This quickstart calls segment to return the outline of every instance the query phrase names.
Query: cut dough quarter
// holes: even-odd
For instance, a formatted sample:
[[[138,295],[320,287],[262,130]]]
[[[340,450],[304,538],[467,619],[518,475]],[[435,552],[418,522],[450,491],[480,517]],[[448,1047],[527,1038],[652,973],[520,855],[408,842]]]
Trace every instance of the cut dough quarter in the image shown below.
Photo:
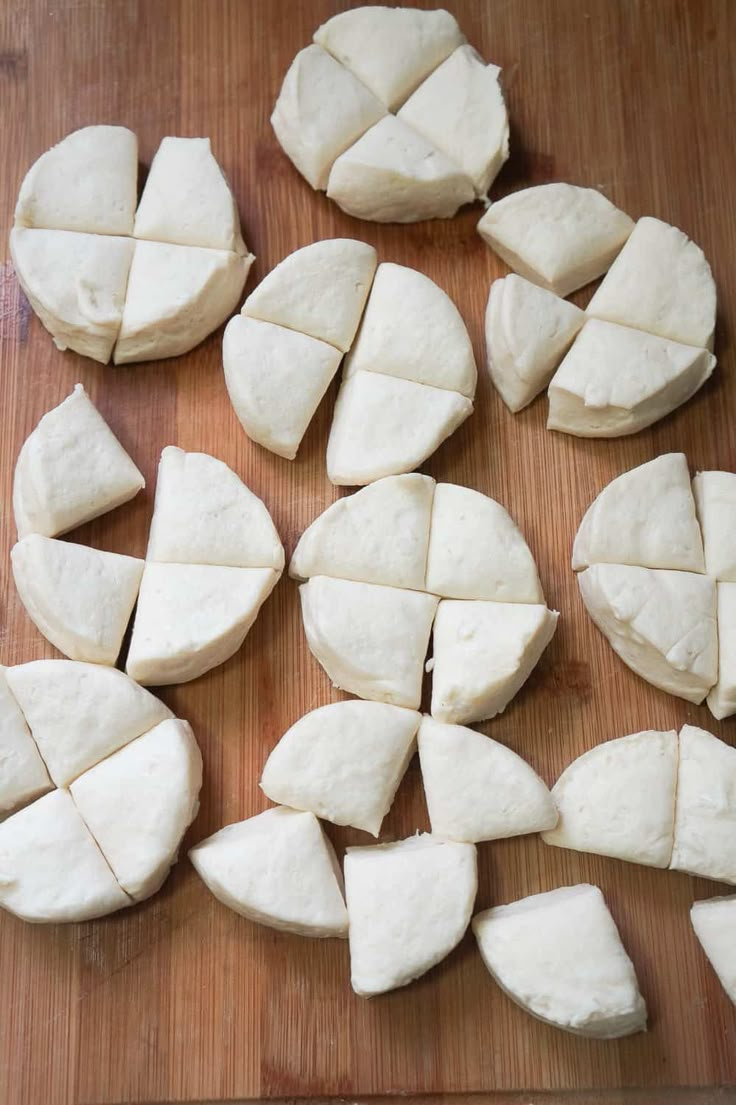
[[[707,471],[696,474],[692,482],[698,518],[702,529],[706,571],[719,581],[736,582],[736,489],[736,474],[729,472]]]
[[[691,908],[690,915],[694,931],[707,957],[718,977],[729,999],[736,1005],[736,956],[734,952],[734,932],[736,928],[736,895],[695,902]]]
[[[706,731],[686,724],[680,732],[676,816],[671,869],[736,885],[736,854],[734,850],[736,835],[736,750]]]
[[[7,683],[5,667],[0,665],[0,822],[7,815],[51,789],[52,785],[45,765],[29,730],[22,712]]]
[[[718,636],[718,678],[707,697],[707,704],[713,716],[720,720],[736,712],[736,582],[718,582],[717,587]]]

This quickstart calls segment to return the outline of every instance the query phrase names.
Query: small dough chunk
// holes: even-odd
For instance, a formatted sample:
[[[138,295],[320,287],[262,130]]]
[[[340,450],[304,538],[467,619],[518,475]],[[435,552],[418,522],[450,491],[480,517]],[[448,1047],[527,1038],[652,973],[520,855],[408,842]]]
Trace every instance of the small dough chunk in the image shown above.
[[[334,703],[311,711],[294,724],[279,741],[267,759],[260,782],[261,789],[272,801],[310,812],[337,825],[349,825],[378,836],[383,818],[387,814],[416,746],[415,737],[421,719],[418,713],[385,703],[356,701]]]
[[[713,716],[720,720],[736,713],[736,582],[718,582],[717,587],[718,642],[718,680],[707,696],[707,704]]]
[[[439,601],[434,596],[412,591],[320,576],[315,576],[300,587],[303,622],[310,649],[336,687],[366,699],[417,709],[420,703],[424,665],[432,624]]]
[[[711,576],[720,581],[736,582],[736,474],[730,472],[707,471],[696,474],[692,482],[692,486],[698,518],[702,530],[705,561],[705,569]]]
[[[137,139],[133,132],[121,126],[94,125],[75,130],[40,156],[27,173],[21,186],[15,211],[15,226],[85,232],[91,234],[128,235],[132,233],[137,197],[138,158]]]
[[[655,687],[697,704],[701,703],[717,678],[718,648],[716,628],[716,583],[708,577],[680,571],[660,570],[614,564],[595,564],[577,576],[581,594],[592,620],[608,640],[614,650],[628,667]]]
[[[708,959],[716,973],[729,999],[736,1005],[736,951],[734,947],[734,932],[736,932],[736,895],[695,902],[691,908],[690,915],[694,931]]]
[[[685,724],[680,732],[674,843],[670,869],[736,885],[736,851],[733,844],[736,839],[736,749],[700,728]]]
[[[716,310],[716,290],[710,266],[701,249],[680,230],[656,218],[645,217],[639,219],[626,244],[588,305],[587,313],[591,316],[634,327],[669,339],[698,347],[713,348]]]
[[[585,314],[574,305],[512,272],[504,278],[495,280],[491,285],[485,318],[485,330],[488,372],[495,387],[507,407],[513,412],[517,412],[529,404],[547,385],[560,361],[585,321]]]
[[[68,531],[132,499],[146,485],[143,477],[88,397],[82,385],[78,383],[71,394],[58,406],[45,414],[23,444],[16,463],[13,490],[13,505],[19,540],[32,532],[52,537]]]
[[[227,826],[194,847],[189,853],[193,865],[212,893],[224,904],[252,921],[283,931],[311,937],[347,937],[348,918],[343,896],[341,872],[332,846],[314,814],[277,806],[245,821]]]
[[[391,844],[347,848],[344,864],[346,899],[348,908],[352,987],[357,994],[368,997],[404,986],[423,975],[448,955],[462,939],[469,923],[477,891],[477,861],[475,845],[441,840],[429,834],[422,834]]]
[[[557,812],[549,790],[527,762],[506,746],[468,728],[441,723],[424,716],[419,730],[418,745],[423,783],[433,835],[457,841],[474,842],[511,837],[553,828],[557,821]]]
[[[546,844],[667,869],[672,856],[678,755],[677,733],[648,730],[598,744],[576,759],[563,772],[552,789],[552,796],[559,812],[559,821],[556,827],[542,835]]]
[[[73,800],[123,890],[137,902],[149,897],[161,887],[175,861],[182,838],[199,810],[198,797],[202,781],[202,758],[190,726],[186,721],[171,719],[162,722],[80,776],[70,787]]]
[[[566,296],[600,276],[607,270],[634,228],[634,222],[597,190],[564,183],[549,183],[517,191],[492,204],[480,220],[478,230],[481,236],[512,269],[527,279],[561,296]]]
[[[431,705],[432,717],[442,722],[461,724],[488,719],[503,711],[528,678],[554,634],[560,614],[540,604],[530,604],[478,601],[441,600],[434,625],[434,658]]]
[[[647,1015],[633,965],[622,944],[619,932],[598,887],[583,883],[538,894],[478,914],[473,920],[473,927],[484,962],[497,983],[512,1000],[536,1018],[577,1035],[600,1039],[614,1039],[645,1030]]]
[[[5,666],[0,665],[0,821],[8,814],[50,790],[52,785],[44,763],[29,730],[22,712],[7,683]]]
[[[239,649],[266,599],[278,580],[280,572],[266,568],[245,568],[196,564],[147,563],[144,569],[125,671],[131,678],[144,685],[164,685],[191,681],[226,661]]]

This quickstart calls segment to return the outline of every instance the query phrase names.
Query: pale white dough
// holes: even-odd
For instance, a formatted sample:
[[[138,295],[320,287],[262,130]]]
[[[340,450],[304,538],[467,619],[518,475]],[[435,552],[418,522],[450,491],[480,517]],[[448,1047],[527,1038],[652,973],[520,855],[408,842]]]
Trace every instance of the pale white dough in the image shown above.
[[[691,908],[690,915],[694,931],[706,955],[730,1000],[736,1005],[736,947],[734,943],[734,932],[736,932],[736,895],[695,902]]]
[[[702,531],[705,557],[705,568],[710,575],[720,581],[736,582],[736,474],[730,472],[706,471],[697,473],[692,482],[692,486],[698,517]]]
[[[674,843],[670,869],[736,885],[736,851],[733,844],[736,839],[736,749],[704,730],[684,724],[679,736],[679,758]]]
[[[712,714],[719,720],[736,713],[736,582],[718,582],[717,587],[718,640],[718,680],[708,693],[707,704]]]
[[[7,683],[5,666],[0,665],[0,820],[19,807],[38,797],[51,788],[51,783],[44,763],[29,730],[22,712]]]

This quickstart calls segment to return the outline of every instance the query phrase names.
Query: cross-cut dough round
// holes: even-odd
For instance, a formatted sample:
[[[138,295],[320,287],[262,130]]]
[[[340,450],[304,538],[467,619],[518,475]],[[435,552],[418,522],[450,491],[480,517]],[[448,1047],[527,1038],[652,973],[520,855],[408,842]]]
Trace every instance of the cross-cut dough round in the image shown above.
[[[730,1000],[736,1005],[736,951],[734,945],[734,933],[736,929],[736,895],[695,902],[691,908],[690,915],[694,931],[705,953]]]
[[[0,665],[0,819],[49,790],[52,785],[45,765],[29,730],[22,712],[7,683],[6,668]]]
[[[712,714],[719,720],[736,713],[736,582],[718,582],[717,587],[718,642],[718,680],[707,695],[707,703]]]
[[[736,750],[706,731],[686,724],[680,731],[676,813],[673,851],[670,868],[710,879],[736,884],[736,851],[733,844],[736,839]]]
[[[556,827],[542,834],[546,844],[662,868],[669,867],[673,845],[678,755],[678,739],[675,730],[665,732],[649,730],[605,742],[594,747],[572,762],[561,775],[552,789],[552,796],[559,812],[559,821]]]
[[[736,474],[729,472],[708,471],[698,473],[691,482],[698,516],[702,531],[706,572],[720,581],[736,582],[736,485]]]
[[[279,806],[242,822],[228,825],[193,848],[188,854],[200,876],[215,896],[227,906],[251,920],[284,931],[312,937],[347,937],[348,919],[342,891],[342,876],[331,845],[313,814]]]
[[[607,270],[633,230],[634,222],[597,190],[561,183],[552,183],[531,187],[514,193],[491,205],[478,224],[478,232],[500,257],[516,272],[533,282],[561,296],[565,296],[600,276]]]
[[[272,801],[312,813],[335,824],[352,826],[377,835],[416,747],[415,737],[420,721],[419,713],[384,703],[350,701],[330,704],[307,713],[287,731],[269,755],[260,782],[261,789]]]
[[[424,716],[419,729],[418,745],[423,783],[433,835],[457,841],[474,842],[510,837],[553,828],[557,820],[557,812],[547,787],[526,761],[508,748],[482,734],[461,726],[444,724]]]
[[[646,1007],[639,990],[634,967],[625,950],[614,922],[598,887],[585,884],[560,888],[488,910],[473,918],[473,927],[485,965],[498,984],[514,1002],[542,1021],[579,1035],[602,1039],[622,1037],[646,1029]]]
[[[14,580],[20,597],[29,615],[42,634],[69,659],[114,665],[120,652],[123,639],[137,596],[144,564],[142,560],[45,537],[38,534],[29,534],[12,548],[11,556]]]
[[[71,394],[58,406],[45,414],[23,444],[16,463],[13,490],[13,506],[19,539],[34,532],[51,537],[61,534],[130,500],[146,485],[143,477],[88,397],[81,384],[77,384]]]
[[[390,844],[347,849],[344,864],[346,899],[348,908],[352,987],[359,995],[368,997],[403,986],[419,977],[446,957],[462,939],[469,923],[477,890],[477,861],[475,845],[440,840],[427,833]]]

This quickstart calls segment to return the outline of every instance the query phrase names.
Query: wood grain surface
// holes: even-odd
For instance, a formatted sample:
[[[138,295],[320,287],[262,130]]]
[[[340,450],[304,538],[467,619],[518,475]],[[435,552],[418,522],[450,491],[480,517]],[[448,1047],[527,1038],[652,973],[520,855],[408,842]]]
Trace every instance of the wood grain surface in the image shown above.
[[[251,924],[217,903],[183,857],[162,891],[147,903],[98,923],[33,928],[5,914],[0,917],[0,1101],[5,1105],[181,1101],[483,1092],[483,1102],[616,1102],[657,1103],[731,1100],[736,1077],[736,1016],[690,931],[690,902],[724,891],[703,880],[554,849],[532,838],[481,846],[478,909],[584,879],[602,887],[637,969],[652,1019],[649,1032],[618,1042],[591,1042],[545,1027],[511,1004],[486,974],[470,935],[441,966],[407,989],[366,1002],[351,993],[347,944],[290,937]],[[71,129],[94,122],[122,123],[137,131],[145,164],[163,135],[209,135],[236,192],[247,241],[258,257],[249,288],[294,248],[324,237],[353,235],[376,245],[380,258],[414,266],[434,278],[457,301],[483,363],[482,321],[490,281],[505,270],[475,233],[478,207],[447,221],[389,228],[350,219],[306,185],[283,155],[270,129],[269,115],[287,65],[319,23],[344,5],[327,0],[7,1],[0,6],[0,215],[4,261],[0,298],[2,663],[56,655],[26,617],[10,578],[8,552],[15,538],[9,495],[16,452],[40,416],[81,380],[145,475],[149,486],[134,502],[76,532],[77,541],[143,556],[160,450],[168,444],[210,452],[229,463],[267,503],[290,554],[300,532],[337,494],[326,479],[324,457],[335,387],[324,402],[293,464],[250,444],[230,408],[223,380],[218,333],[191,354],[169,363],[113,368],[57,351],[19,293],[8,258],[7,235],[19,182],[32,160]],[[544,397],[517,417],[508,413],[481,372],[475,415],[424,466],[431,475],[470,486],[501,500],[520,523],[537,558],[548,601],[563,613],[557,635],[531,679],[502,717],[481,728],[527,757],[550,784],[571,759],[599,741],[641,729],[694,722],[733,742],[736,719],[718,726],[708,713],[650,688],[623,667],[585,615],[569,565],[572,537],[588,501],[615,475],[664,451],[686,449],[692,468],[736,469],[734,321],[736,282],[735,4],[729,0],[446,0],[470,40],[487,58],[502,65],[511,115],[513,153],[493,192],[556,179],[597,187],[634,217],[652,213],[681,227],[703,245],[719,288],[718,370],[694,400],[653,429],[619,442],[583,441],[546,432]],[[161,696],[196,729],[206,769],[201,808],[186,843],[266,808],[257,784],[264,758],[284,730],[304,712],[339,697],[306,648],[294,582],[282,579],[239,654],[209,675]],[[412,764],[385,825],[387,840],[428,826],[417,763]],[[329,830],[337,845],[370,842],[363,833]],[[663,1087],[701,1087],[669,1097]]]

